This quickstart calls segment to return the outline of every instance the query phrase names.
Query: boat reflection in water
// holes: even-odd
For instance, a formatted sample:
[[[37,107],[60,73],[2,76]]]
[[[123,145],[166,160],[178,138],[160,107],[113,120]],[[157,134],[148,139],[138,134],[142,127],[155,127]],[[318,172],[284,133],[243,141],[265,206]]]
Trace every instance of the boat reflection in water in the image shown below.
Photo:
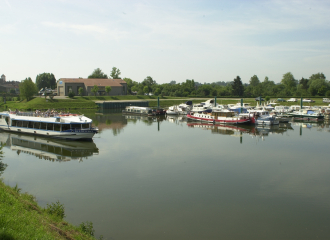
[[[87,158],[94,155],[99,153],[98,149],[93,141],[85,142],[87,141],[74,141],[58,140],[46,138],[38,137],[34,137],[26,135],[15,134],[1,131],[0,134],[0,142],[10,149],[18,153],[26,153],[30,155],[33,155],[41,159],[46,159],[44,160],[63,162],[73,160],[77,160],[82,161],[83,158]]]
[[[272,134],[282,134],[287,131],[289,130],[293,130],[293,129],[290,123],[281,123],[278,125],[271,126],[245,125],[242,124],[238,126],[236,125],[217,124],[207,123],[201,123],[187,122],[188,127],[193,128],[197,128],[206,130],[210,130],[212,134],[218,134],[236,136],[242,137],[242,134],[248,134],[254,137],[261,138],[263,141],[265,136],[268,136]]]

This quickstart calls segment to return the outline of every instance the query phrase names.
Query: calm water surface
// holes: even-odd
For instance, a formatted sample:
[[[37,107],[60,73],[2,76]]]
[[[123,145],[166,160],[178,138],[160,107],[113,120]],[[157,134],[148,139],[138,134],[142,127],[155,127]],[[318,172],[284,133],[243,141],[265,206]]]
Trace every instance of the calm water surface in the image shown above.
[[[103,235],[104,239],[123,240],[169,239],[173,240],[238,239],[330,239],[330,175],[329,144],[330,130],[327,124],[290,123],[271,128],[258,128],[247,126],[232,127],[228,126],[195,124],[180,118],[154,118],[126,117],[117,112],[110,114],[89,114],[102,131],[90,142],[66,142],[4,133],[0,133],[1,142],[6,142],[3,162],[9,165],[2,174],[5,183],[12,186],[18,185],[22,190],[35,196],[41,206],[58,200],[65,205],[66,220],[76,225],[88,221],[92,221],[97,235]]]

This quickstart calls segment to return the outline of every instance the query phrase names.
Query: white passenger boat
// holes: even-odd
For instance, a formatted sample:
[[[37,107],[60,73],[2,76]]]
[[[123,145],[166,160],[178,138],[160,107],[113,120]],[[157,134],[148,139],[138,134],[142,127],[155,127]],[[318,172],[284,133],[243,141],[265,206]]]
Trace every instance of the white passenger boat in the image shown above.
[[[61,114],[49,112],[40,112],[38,111],[34,112],[30,112],[6,111],[4,112],[0,112],[0,129],[5,131],[28,134],[38,136],[42,136],[56,138],[75,140],[91,140],[94,134],[98,132],[98,129],[92,127],[92,120],[82,115],[76,114]]]
[[[123,114],[140,115],[147,115],[151,116],[155,114],[153,114],[153,109],[148,107],[131,106],[128,106],[123,110],[122,111]]]

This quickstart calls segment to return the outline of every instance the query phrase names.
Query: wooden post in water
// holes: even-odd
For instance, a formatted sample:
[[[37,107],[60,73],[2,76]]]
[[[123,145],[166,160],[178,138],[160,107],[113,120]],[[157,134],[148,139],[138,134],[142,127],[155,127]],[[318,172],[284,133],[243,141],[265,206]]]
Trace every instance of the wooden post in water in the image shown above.
[[[240,113],[242,113],[243,109],[243,99],[241,99],[241,109]]]
[[[303,107],[303,98],[301,96],[301,100],[299,101],[301,101],[300,106],[302,110]]]
[[[159,96],[158,99],[157,107],[159,110],[160,107],[159,100]]]

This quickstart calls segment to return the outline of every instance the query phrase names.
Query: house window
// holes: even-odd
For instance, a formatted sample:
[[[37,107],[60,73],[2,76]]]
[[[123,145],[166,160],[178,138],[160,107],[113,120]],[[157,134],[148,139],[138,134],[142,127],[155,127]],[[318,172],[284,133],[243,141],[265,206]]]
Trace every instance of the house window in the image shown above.
[[[68,93],[72,92],[72,86],[68,86],[67,89]]]

